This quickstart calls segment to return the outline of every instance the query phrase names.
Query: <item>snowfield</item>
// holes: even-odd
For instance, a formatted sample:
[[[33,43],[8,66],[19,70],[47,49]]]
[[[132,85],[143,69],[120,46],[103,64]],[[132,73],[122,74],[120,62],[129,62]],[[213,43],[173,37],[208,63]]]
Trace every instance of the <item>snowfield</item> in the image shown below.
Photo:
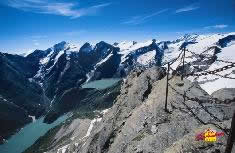
[[[219,40],[226,37],[230,35],[235,35],[235,33],[229,33],[225,34],[213,34],[199,35],[195,34],[182,36],[178,39],[167,44],[168,48],[164,50],[163,64],[169,61],[178,57],[181,52],[180,48],[184,43],[188,43],[186,49],[196,54],[200,54],[204,52],[210,57],[214,55],[215,51],[212,47],[217,47],[221,49],[221,52],[216,55],[218,59],[226,61],[235,62],[235,40],[228,42],[226,47],[222,48],[222,47],[218,45]],[[219,75],[212,75],[212,74],[204,76],[197,77],[191,76],[187,78],[192,81],[197,81],[204,90],[210,94],[222,88],[235,88],[235,79],[231,79],[220,77],[223,76],[235,78],[235,67],[227,70],[217,73]],[[122,54],[121,59],[123,63],[126,59],[128,54],[135,52],[139,48],[146,46],[148,46],[153,42],[150,40],[142,43],[132,42],[133,41],[128,42],[124,41],[115,46],[120,48],[120,54]],[[144,54],[143,54],[137,58],[137,63],[142,65],[146,65],[154,59],[155,53],[154,51],[150,51]],[[212,71],[216,69],[220,68],[229,64],[230,63],[217,62],[217,61],[210,65],[209,64],[209,68],[205,71]],[[199,58],[195,56],[191,52],[185,52],[185,63],[190,63],[195,61]],[[180,65],[182,65],[182,61],[181,56],[176,62],[171,65],[171,69],[175,69]],[[200,65],[199,68],[204,66]],[[167,68],[167,65],[163,66]],[[158,47],[162,48],[161,46]]]
[[[148,52],[138,57],[137,60],[138,63],[143,65],[147,65],[152,61],[154,60],[156,53],[156,51],[154,50],[149,52]]]
[[[122,42],[115,47],[119,47],[120,48],[120,52],[118,52],[122,55],[121,59],[121,63],[125,61],[127,58],[126,59],[127,55],[128,55],[134,52],[138,49],[143,47],[148,46],[151,44],[152,44],[152,40],[147,40],[149,41],[143,42],[141,43],[132,41],[130,42]]]
[[[209,75],[205,77],[199,77],[197,81],[200,83],[201,82],[208,81],[205,83],[200,84],[202,88],[210,94],[214,93],[213,92],[218,90],[222,88],[235,88],[235,79],[222,78],[222,77],[215,75]],[[235,62],[235,44],[231,45],[231,46],[223,48],[221,53],[218,54],[218,59],[224,60],[227,61]],[[225,76],[235,78],[235,68],[231,68],[233,69],[229,69],[222,72],[216,73],[223,76]],[[228,63],[218,62],[216,62],[212,64],[208,70],[211,71],[220,68],[224,66],[229,65]]]
[[[207,56],[213,56],[214,52],[216,52],[212,49],[208,50],[211,47],[217,46],[217,47],[221,49],[220,53],[216,54],[218,60],[222,60],[226,61],[235,62],[235,40],[231,40],[233,41],[227,43],[227,47],[221,48],[223,47],[218,46],[218,41],[221,39],[226,37],[230,35],[234,35],[235,33],[229,33],[228,34],[224,34],[202,35],[193,35],[186,38],[181,38],[176,41],[175,42],[168,45],[168,49],[166,50],[165,51],[164,60],[162,61],[170,61],[178,56],[181,52],[180,47],[184,42],[195,42],[187,45],[186,48],[187,49],[192,52],[198,54],[200,54],[207,50],[209,51],[205,53],[209,55]],[[193,76],[188,77],[189,80],[193,81],[197,81],[200,85],[207,93],[211,94],[216,91],[222,88],[235,88],[235,79],[231,79],[220,77],[223,76],[228,77],[235,78],[235,68],[232,68],[215,74],[210,74],[205,76],[201,76],[197,77]],[[227,65],[229,65],[229,63],[219,62],[217,61],[210,65],[209,64],[209,68],[205,71],[212,71]],[[198,59],[191,53],[186,51],[185,56],[185,63],[190,63],[195,61]],[[175,69],[181,64],[182,66],[182,61],[180,57],[175,63],[171,65],[171,68]],[[202,66],[204,65],[201,65],[198,67]],[[164,66],[167,67],[167,65]]]

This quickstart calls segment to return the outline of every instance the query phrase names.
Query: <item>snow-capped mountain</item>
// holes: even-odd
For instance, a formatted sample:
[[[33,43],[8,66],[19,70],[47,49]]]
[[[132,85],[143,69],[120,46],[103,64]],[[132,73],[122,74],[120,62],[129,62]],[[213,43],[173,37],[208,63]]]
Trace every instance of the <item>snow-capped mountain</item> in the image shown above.
[[[22,105],[26,115],[34,115],[39,116],[47,111],[49,106],[57,103],[63,94],[72,88],[79,87],[86,82],[106,78],[121,78],[126,76],[137,66],[142,66],[147,67],[153,65],[163,66],[166,67],[165,63],[173,60],[179,56],[183,48],[186,47],[185,60],[185,69],[188,79],[195,81],[206,91],[210,94],[215,91],[221,88],[235,88],[235,68],[233,67],[214,74],[200,75],[188,75],[191,74],[199,74],[218,69],[235,62],[235,33],[227,33],[229,34],[187,35],[173,41],[156,41],[155,39],[144,42],[127,41],[116,43],[112,45],[102,41],[94,45],[87,43],[80,47],[66,42],[61,42],[46,50],[36,50],[24,56],[13,55],[1,53],[0,55],[1,77],[0,81],[6,85],[0,87],[2,100],[1,101],[5,103],[10,107],[12,103],[18,107],[20,102],[13,96],[20,93],[23,95],[34,95],[38,98],[32,101],[36,103],[32,107],[24,102],[20,103],[20,110]],[[182,72],[182,54],[171,66],[174,71],[170,70],[173,74],[177,74],[178,72]],[[38,113],[34,113],[36,108],[40,108]],[[27,102],[33,99],[28,98]],[[11,94],[5,91],[11,91]]]
[[[98,80],[103,78],[124,77],[137,65],[144,66],[148,66],[153,64],[160,65],[177,57],[180,53],[182,48],[186,47],[189,52],[186,52],[186,66],[189,70],[188,72],[200,71],[194,67],[202,68],[205,71],[209,71],[218,68],[223,67],[226,63],[219,62],[211,59],[217,59],[234,62],[235,61],[234,50],[234,33],[229,33],[227,34],[210,34],[206,35],[188,34],[181,37],[173,41],[162,41],[150,40],[145,42],[125,41],[119,43],[115,43],[112,45],[102,41],[93,46],[87,42],[81,47],[77,47],[74,45],[64,42],[59,43],[44,51],[37,50],[25,57],[28,58],[37,57],[35,61],[38,61],[38,69],[36,74],[32,78],[39,82],[43,85],[48,93],[52,93],[48,96],[53,99],[56,94],[61,94],[64,90],[60,91],[60,83],[66,84],[70,88],[75,84],[78,86],[87,81]],[[221,87],[221,82],[228,82],[228,84],[222,87],[232,87],[233,81],[232,79],[226,81],[215,75],[212,76],[189,77],[190,80],[198,81],[207,92],[211,93]],[[211,88],[208,84],[213,84],[215,83],[219,83],[218,88],[208,89]],[[174,70],[179,65],[180,61],[178,60],[171,66]],[[194,54],[200,54],[204,55],[203,58]],[[230,69],[226,74],[231,73],[233,69]],[[71,79],[71,84],[65,83],[70,81]],[[220,75],[225,75],[222,71]],[[51,89],[51,86],[55,86],[56,87]],[[210,79],[210,82],[205,80]]]
[[[128,74],[131,69],[137,64],[143,65],[147,65],[151,62],[159,60],[160,63],[163,54],[162,50],[157,45],[155,40],[151,40],[144,43],[140,43],[132,42],[131,45],[127,44],[121,43],[115,46],[102,41],[93,46],[87,42],[80,48],[65,42],[59,43],[48,49],[44,51],[40,50],[37,50],[26,56],[26,59],[30,59],[31,61],[35,61],[35,65],[37,72],[33,76],[28,79],[34,80],[40,84],[45,90],[48,97],[53,100],[55,95],[60,95],[66,90],[70,88],[75,86],[79,86],[87,81],[98,80],[103,78],[124,77]]]

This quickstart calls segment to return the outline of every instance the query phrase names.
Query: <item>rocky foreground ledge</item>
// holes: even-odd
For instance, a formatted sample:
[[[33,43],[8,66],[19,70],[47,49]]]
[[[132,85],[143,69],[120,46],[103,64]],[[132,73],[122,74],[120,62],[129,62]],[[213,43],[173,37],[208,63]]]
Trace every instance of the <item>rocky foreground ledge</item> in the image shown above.
[[[193,83],[186,79],[181,81],[180,77],[175,76],[169,81],[168,112],[164,110],[165,105],[166,85],[165,69],[157,67],[153,67],[146,70],[140,69],[133,71],[124,81],[121,88],[121,94],[116,98],[115,103],[110,109],[100,112],[94,118],[78,119],[80,118],[72,119],[50,131],[25,152],[71,153],[75,152],[82,153],[123,153],[121,152],[146,153],[154,152],[161,153],[177,153],[186,152],[209,153],[215,153],[224,152],[229,130],[231,125],[232,112],[234,109],[234,102],[226,103],[214,103],[209,99],[215,98],[220,99],[218,95],[222,92],[230,95],[222,97],[234,99],[234,94],[230,91],[235,89],[228,89],[219,91],[215,94],[210,95],[205,92],[197,83]],[[203,141],[197,141],[195,138],[198,133],[202,133],[209,128],[225,134],[225,135],[217,138],[216,142],[210,143]],[[186,91],[186,99],[183,98],[184,91]],[[192,99],[196,99],[194,102]]]

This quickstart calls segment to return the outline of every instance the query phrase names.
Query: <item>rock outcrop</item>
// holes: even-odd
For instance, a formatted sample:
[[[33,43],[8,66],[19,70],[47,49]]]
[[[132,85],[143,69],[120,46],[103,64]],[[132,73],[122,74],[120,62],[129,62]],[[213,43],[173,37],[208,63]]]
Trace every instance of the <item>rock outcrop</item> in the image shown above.
[[[186,79],[181,81],[180,77],[174,76],[169,82],[168,105],[167,104],[168,111],[165,111],[165,97],[166,93],[165,89],[166,85],[165,69],[157,67],[153,67],[147,70],[141,69],[133,71],[124,82],[121,88],[121,93],[117,98],[114,105],[104,116],[93,119],[89,124],[93,126],[92,130],[87,130],[89,137],[84,133],[70,141],[65,141],[59,145],[55,146],[51,149],[45,150],[48,152],[60,152],[103,153],[114,153],[134,152],[138,153],[157,152],[173,153],[190,152],[224,152],[228,130],[230,126],[232,114],[229,105],[231,104],[224,105],[214,103],[211,99],[213,98],[204,91],[200,87],[197,83],[193,83]],[[224,132],[225,136],[217,137],[216,143],[209,143],[195,140],[197,134],[204,132],[208,127],[219,132]],[[186,95],[184,99],[184,92]]]
[[[210,96],[204,91],[198,85],[187,80],[184,80],[184,86],[177,86],[181,79],[177,77],[170,80],[171,88],[169,89],[168,104],[169,112],[164,111],[165,99],[165,92],[166,80],[160,77],[159,73],[154,72],[156,80],[148,79],[152,87],[149,91],[144,89],[148,87],[148,83],[142,84],[142,78],[146,79],[151,78],[148,71],[153,72],[154,68],[139,74],[139,76],[131,75],[123,86],[121,95],[117,98],[117,102],[109,113],[103,119],[103,123],[94,130],[92,135],[88,139],[83,147],[77,149],[81,152],[163,152],[174,146],[179,141],[183,141],[184,137],[191,133],[194,141],[188,142],[187,146],[192,146],[184,151],[195,151],[201,148],[206,148],[201,151],[217,149],[223,151],[226,139],[226,135],[216,143],[211,146],[207,143],[197,142],[195,140],[195,134],[193,131],[201,128],[202,132],[207,129],[201,126],[212,124],[219,128],[219,130],[224,131],[229,127],[229,124],[223,122],[230,119],[232,114],[225,110],[226,108],[222,106],[215,107],[215,104],[211,103],[207,100]],[[184,100],[183,95],[184,91],[186,91],[186,96],[192,98],[197,98],[198,101]],[[148,95],[143,96],[146,92],[148,91]]]
[[[234,100],[235,102],[235,89],[233,88],[225,88],[218,90],[219,91],[215,91],[213,94],[212,92],[212,96],[215,98],[219,98],[217,99],[224,101],[229,100],[227,101]]]

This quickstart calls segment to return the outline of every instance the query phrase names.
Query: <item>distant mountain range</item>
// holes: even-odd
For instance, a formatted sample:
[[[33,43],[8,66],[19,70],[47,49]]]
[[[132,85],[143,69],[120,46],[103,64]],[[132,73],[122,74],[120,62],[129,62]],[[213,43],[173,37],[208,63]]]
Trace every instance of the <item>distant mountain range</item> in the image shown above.
[[[154,39],[143,43],[135,42],[125,42],[110,44],[102,41],[93,46],[87,42],[81,48],[63,41],[46,50],[37,50],[27,55],[22,56],[18,55],[13,55],[5,53],[0,53],[0,121],[4,126],[0,126],[0,134],[4,139],[16,130],[32,120],[32,116],[39,117],[46,114],[57,102],[61,100],[63,94],[74,88],[78,88],[86,82],[108,78],[122,78],[127,76],[129,72],[139,66],[149,67],[153,65],[161,66],[165,63],[177,57],[181,51],[185,46],[191,52],[186,52],[185,67],[188,71],[196,73],[205,70],[209,71],[226,65],[226,62],[218,62],[216,59],[235,62],[235,33],[230,33],[226,34],[194,35],[186,35],[174,41],[157,41]],[[226,80],[215,75],[208,75],[210,76],[192,77],[187,78],[193,81],[197,81],[201,86],[205,90],[210,94],[218,89],[226,87],[235,87],[235,80]],[[235,71],[234,68],[218,74],[228,77],[235,77]],[[176,69],[181,61],[179,60],[171,66]]]

